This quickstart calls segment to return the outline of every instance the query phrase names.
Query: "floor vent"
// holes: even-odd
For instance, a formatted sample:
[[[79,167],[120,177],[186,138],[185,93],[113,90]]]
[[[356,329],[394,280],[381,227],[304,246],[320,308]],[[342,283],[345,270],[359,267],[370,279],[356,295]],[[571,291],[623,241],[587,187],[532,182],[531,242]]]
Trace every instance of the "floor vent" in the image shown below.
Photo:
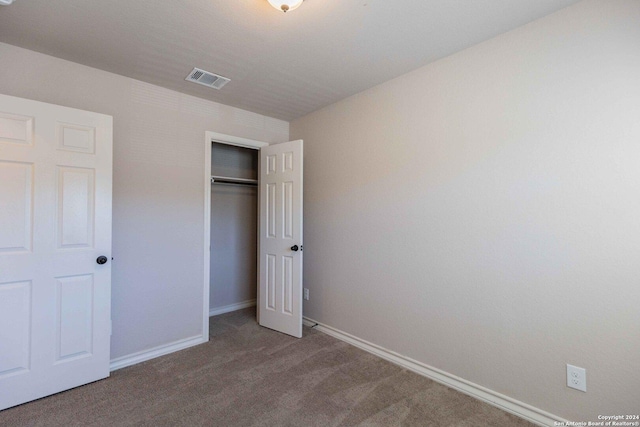
[[[198,68],[194,68],[190,73],[185,80],[203,85],[209,87],[216,89],[221,89],[224,85],[230,81],[230,79],[225,77],[208,72]]]

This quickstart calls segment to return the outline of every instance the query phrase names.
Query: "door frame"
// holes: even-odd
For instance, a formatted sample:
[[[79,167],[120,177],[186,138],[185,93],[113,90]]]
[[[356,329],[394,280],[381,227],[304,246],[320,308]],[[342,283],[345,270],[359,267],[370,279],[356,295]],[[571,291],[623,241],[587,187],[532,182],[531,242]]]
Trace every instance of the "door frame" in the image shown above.
[[[212,143],[217,143],[259,150],[263,147],[271,145],[266,142],[219,133],[211,131],[205,131],[205,157],[204,190],[204,259],[203,322],[203,337],[205,341],[209,341],[210,283],[210,272],[211,218],[211,167]],[[259,221],[258,223],[258,234],[259,232]]]

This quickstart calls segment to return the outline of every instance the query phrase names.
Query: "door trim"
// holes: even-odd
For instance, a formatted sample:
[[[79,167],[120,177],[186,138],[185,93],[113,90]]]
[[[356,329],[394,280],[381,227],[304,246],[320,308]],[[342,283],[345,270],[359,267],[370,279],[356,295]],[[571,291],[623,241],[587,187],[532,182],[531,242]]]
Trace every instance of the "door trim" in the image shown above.
[[[209,341],[209,317],[210,309],[209,305],[210,295],[210,252],[211,238],[210,234],[211,230],[211,161],[212,143],[218,143],[246,148],[257,149],[271,145],[266,142],[219,133],[211,131],[205,131],[205,150],[204,197],[204,259],[203,322],[203,336],[204,342]]]

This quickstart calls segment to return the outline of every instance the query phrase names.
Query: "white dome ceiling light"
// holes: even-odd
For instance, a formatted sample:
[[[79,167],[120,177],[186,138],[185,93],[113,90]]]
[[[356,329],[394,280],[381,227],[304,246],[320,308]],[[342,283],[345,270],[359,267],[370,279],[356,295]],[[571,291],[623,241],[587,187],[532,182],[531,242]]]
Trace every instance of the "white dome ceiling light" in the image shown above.
[[[273,7],[286,13],[288,11],[294,10],[300,6],[303,2],[303,0],[267,0]]]

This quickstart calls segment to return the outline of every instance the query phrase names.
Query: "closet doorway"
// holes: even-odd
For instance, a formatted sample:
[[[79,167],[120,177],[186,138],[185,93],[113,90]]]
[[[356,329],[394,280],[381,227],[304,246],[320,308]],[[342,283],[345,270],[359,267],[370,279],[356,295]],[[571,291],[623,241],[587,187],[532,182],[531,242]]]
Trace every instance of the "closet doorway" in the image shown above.
[[[302,336],[302,168],[303,144],[301,140],[269,145],[263,142],[214,133],[207,131],[205,155],[205,268],[204,315],[203,329],[208,337],[208,317],[257,305],[257,320],[260,325],[298,337]]]
[[[211,271],[215,273],[210,275],[210,316],[221,314],[256,305],[257,286],[258,192],[258,150],[213,142],[212,146],[211,195],[211,241],[210,264]]]

